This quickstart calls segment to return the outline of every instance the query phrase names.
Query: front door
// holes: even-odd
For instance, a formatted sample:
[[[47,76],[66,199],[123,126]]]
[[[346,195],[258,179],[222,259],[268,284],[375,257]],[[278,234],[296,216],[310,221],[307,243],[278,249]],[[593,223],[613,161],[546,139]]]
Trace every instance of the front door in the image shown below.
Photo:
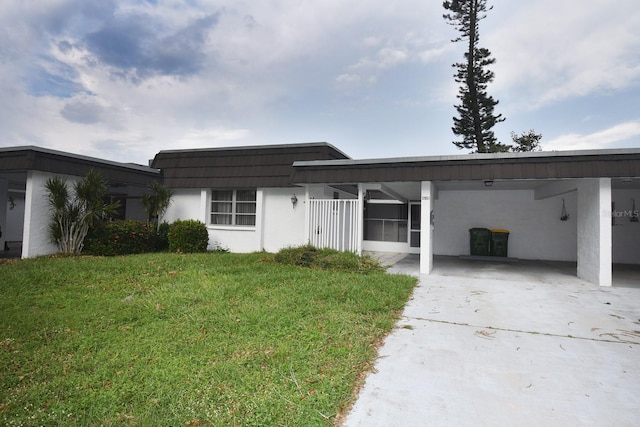
[[[421,206],[419,202],[415,203],[410,203],[410,216],[409,220],[410,234],[409,238],[410,242],[410,248],[412,253],[419,253],[420,243],[421,217]]]

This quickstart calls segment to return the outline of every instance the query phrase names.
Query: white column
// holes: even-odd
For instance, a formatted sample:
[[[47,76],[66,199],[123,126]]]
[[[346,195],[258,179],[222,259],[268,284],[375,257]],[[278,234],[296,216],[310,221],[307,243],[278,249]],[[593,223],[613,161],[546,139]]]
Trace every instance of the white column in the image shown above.
[[[433,228],[431,222],[431,213],[434,207],[433,202],[435,193],[434,184],[430,181],[423,181],[421,184],[421,221],[420,244],[420,274],[430,274],[433,267]]]
[[[51,214],[47,199],[47,193],[45,187],[47,179],[56,175],[33,171],[28,171],[27,176],[25,198],[25,208],[23,237],[22,258],[28,258],[43,255],[53,254],[57,252],[56,246],[50,241],[49,228],[49,224],[51,220]],[[69,188],[73,185],[74,177],[66,177]]]
[[[206,224],[209,224],[210,219],[208,218],[209,206],[209,189],[200,189],[200,208],[199,219]]]
[[[586,280],[600,286],[612,286],[612,241],[611,218],[611,179],[607,178],[583,179],[578,188],[578,210],[577,233],[578,237],[577,248],[577,277]]]
[[[266,198],[264,193],[264,189],[258,188],[256,192],[256,230],[255,230],[258,240],[258,251],[264,250],[264,243],[265,237],[264,233],[265,227],[265,206],[264,206]]]
[[[305,226],[304,235],[304,244],[310,244],[312,236],[310,230],[310,221],[311,197],[310,192],[309,185],[305,185],[305,193],[303,203],[305,207],[304,218],[304,228]]]

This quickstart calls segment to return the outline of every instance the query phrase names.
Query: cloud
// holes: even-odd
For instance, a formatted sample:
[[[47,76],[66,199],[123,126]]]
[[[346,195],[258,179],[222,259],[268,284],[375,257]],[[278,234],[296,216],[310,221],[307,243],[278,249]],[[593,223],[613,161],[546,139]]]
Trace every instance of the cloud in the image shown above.
[[[141,14],[135,14],[115,18],[100,30],[86,35],[84,39],[84,45],[87,51],[101,63],[113,68],[114,74],[128,77],[135,81],[157,75],[184,77],[193,75],[202,69],[206,56],[204,49],[208,33],[218,20],[218,14],[211,14],[199,19],[176,31],[166,34],[156,27],[161,26],[151,20],[149,16]]]
[[[209,147],[223,145],[231,145],[235,142],[244,140],[250,135],[250,131],[247,129],[232,129],[221,127],[214,127],[216,128],[198,129],[193,129],[189,131],[176,141],[177,146],[183,148],[194,148]]]
[[[637,30],[640,26],[640,13],[635,0],[619,0],[614,8],[607,1],[591,1],[583,7],[575,7],[574,2],[558,2],[554,0],[542,0],[515,4],[499,2],[486,20],[482,22],[480,32],[487,35],[480,43],[491,50],[497,61],[493,68],[497,76],[492,86],[495,92],[508,94],[516,91],[521,94],[520,108],[535,109],[569,99],[578,98],[595,93],[612,93],[640,83],[640,37]]]
[[[101,121],[104,110],[100,105],[92,102],[74,101],[68,103],[62,108],[60,112],[63,117],[69,121],[82,124],[91,124],[98,123]]]
[[[82,86],[76,81],[78,75],[75,69],[63,63],[55,61],[42,61],[42,63],[33,65],[22,78],[28,92],[35,96],[53,96],[63,98],[71,97],[74,94],[83,90]]]
[[[441,152],[454,146],[448,142],[457,89],[450,64],[462,60],[464,45],[449,42],[456,32],[442,20],[442,1],[324,0],[311,2],[236,0],[232,2],[163,0],[43,0],[0,2],[0,91],[4,108],[0,120],[4,145],[34,144],[106,158],[143,162],[161,149],[316,140],[328,140],[353,152],[384,154],[394,140],[392,154],[405,150],[411,141],[421,141],[418,150]],[[637,123],[631,111],[637,98],[639,56],[637,0],[620,0],[614,9],[603,0],[591,0],[588,7],[576,8],[571,0],[540,0],[536,2],[491,1],[495,8],[481,24],[481,44],[489,48],[497,59],[495,81],[489,89],[501,102],[499,109],[513,124],[519,120],[524,129],[533,126],[546,135],[563,135],[568,146],[586,140],[596,144],[594,135],[587,135],[580,118],[592,115],[603,129],[613,115],[618,122]],[[566,115],[549,121],[545,109],[561,102]],[[612,96],[589,97],[576,109],[572,101],[595,90]],[[587,99],[624,105],[624,111],[588,104]],[[539,109],[518,118],[513,111],[516,104],[524,111]],[[629,91],[622,102],[621,91]]]
[[[544,151],[561,150],[571,150],[600,149],[611,148],[619,145],[624,142],[634,138],[640,137],[640,121],[630,121],[615,125],[607,129],[589,134],[583,134],[573,133],[559,136],[543,144]]]
[[[408,53],[405,49],[401,48],[384,47],[376,52],[376,54],[372,57],[366,57],[362,59],[350,68],[355,70],[360,69],[374,68],[383,70],[400,65],[408,60]]]

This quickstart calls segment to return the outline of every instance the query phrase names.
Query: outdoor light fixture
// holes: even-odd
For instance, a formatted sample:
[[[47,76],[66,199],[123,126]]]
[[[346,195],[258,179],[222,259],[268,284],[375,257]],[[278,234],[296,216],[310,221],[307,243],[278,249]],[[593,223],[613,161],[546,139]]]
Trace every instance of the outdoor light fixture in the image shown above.
[[[486,187],[490,187],[492,186],[494,181],[492,180],[485,180],[484,182],[484,186]]]
[[[621,181],[623,184],[627,184],[627,185],[632,183],[632,178],[622,178]]]
[[[298,199],[296,195],[294,193],[291,198],[291,202],[293,206],[294,207],[295,207],[298,201]]]

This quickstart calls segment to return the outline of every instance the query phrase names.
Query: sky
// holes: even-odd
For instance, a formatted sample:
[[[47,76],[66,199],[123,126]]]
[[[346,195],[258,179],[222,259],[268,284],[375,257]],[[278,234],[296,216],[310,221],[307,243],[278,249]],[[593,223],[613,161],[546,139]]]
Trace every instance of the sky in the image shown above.
[[[329,142],[355,159],[462,154],[470,152],[454,147],[452,127],[458,88],[452,64],[463,59],[464,43],[451,43],[458,33],[444,21],[441,0],[25,0],[0,2],[0,147],[31,145],[117,161],[146,164],[159,150],[314,142]],[[507,119],[493,128],[500,142],[511,143],[511,131],[520,134],[532,129],[541,134],[544,151],[640,147],[640,10],[637,0],[538,0],[534,1],[488,0],[493,8],[480,23],[480,46],[488,48],[497,62],[490,68],[496,75],[487,92],[500,102],[494,111]]]

